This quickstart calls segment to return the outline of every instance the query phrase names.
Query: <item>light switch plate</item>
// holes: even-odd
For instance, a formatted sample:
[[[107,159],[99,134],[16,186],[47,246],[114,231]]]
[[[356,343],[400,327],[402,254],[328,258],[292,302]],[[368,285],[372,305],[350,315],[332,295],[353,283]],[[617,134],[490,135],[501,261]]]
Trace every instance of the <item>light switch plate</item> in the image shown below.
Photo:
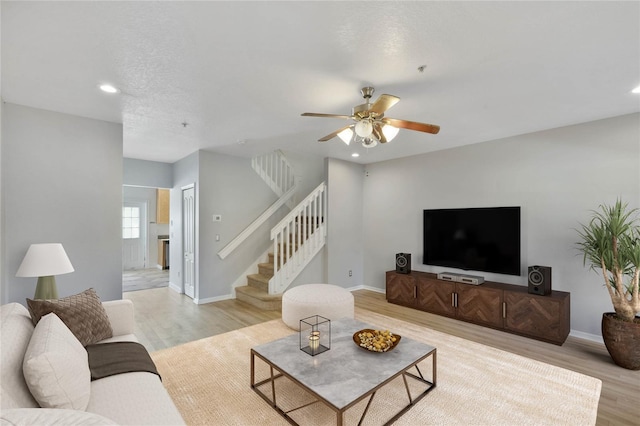
[[[214,214],[213,217],[213,222],[221,222],[222,220],[222,216],[218,214]]]

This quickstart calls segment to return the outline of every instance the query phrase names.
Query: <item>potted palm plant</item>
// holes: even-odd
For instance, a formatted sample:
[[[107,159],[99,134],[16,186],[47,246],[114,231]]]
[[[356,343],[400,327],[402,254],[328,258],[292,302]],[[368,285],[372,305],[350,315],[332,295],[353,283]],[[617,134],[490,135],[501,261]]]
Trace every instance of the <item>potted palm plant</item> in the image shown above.
[[[581,230],[577,230],[582,240],[578,242],[579,249],[584,254],[583,263],[603,275],[604,281],[616,313],[604,313],[602,320],[602,335],[609,354],[617,365],[632,370],[640,370],[640,318],[638,314],[640,310],[639,280],[640,268],[640,220],[637,209],[629,209],[627,204],[618,199],[613,206],[600,205],[598,211],[594,211],[590,221],[586,224],[581,224]]]

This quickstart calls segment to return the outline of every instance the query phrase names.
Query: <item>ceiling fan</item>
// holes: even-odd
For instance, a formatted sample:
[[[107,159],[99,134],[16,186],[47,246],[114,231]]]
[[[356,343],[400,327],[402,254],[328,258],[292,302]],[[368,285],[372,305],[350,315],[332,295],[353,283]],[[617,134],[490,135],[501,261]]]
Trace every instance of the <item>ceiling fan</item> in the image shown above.
[[[370,103],[370,99],[374,92],[374,87],[363,87],[360,92],[365,100],[363,104],[353,107],[351,115],[345,115],[314,113],[303,113],[302,116],[332,118],[352,119],[354,123],[339,129],[319,139],[320,142],[325,142],[337,136],[348,145],[353,141],[361,142],[366,147],[376,146],[378,142],[383,143],[391,141],[397,134],[401,128],[435,134],[439,133],[440,127],[435,125],[404,120],[385,117],[384,113],[401,99],[392,95],[382,94],[374,103]]]

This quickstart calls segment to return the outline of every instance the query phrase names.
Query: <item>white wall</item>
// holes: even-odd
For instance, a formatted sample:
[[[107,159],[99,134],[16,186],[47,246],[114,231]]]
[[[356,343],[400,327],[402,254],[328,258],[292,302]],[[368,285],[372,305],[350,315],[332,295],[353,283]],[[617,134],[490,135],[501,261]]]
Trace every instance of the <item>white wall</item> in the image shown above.
[[[158,188],[173,188],[173,164],[159,162],[135,159],[127,158],[123,158],[123,184],[125,185]]]
[[[122,182],[122,125],[26,107],[7,103],[2,109],[3,129],[2,175],[4,218],[3,240],[5,245],[2,285],[2,303],[15,301],[23,303],[34,295],[37,278],[16,278],[15,274],[30,244],[34,243],[55,242],[62,243],[76,271],[56,277],[60,296],[64,297],[93,287],[103,300],[121,299],[122,294],[121,223]]]
[[[295,198],[296,202],[300,202],[314,190],[321,183],[326,180],[326,172],[325,159],[321,157],[308,155],[285,150],[283,153],[293,168],[296,179],[296,183],[298,186]]]
[[[357,164],[334,159],[327,159],[328,177],[328,227],[327,249],[328,265],[328,283],[347,288],[364,285],[363,254],[366,250],[364,246],[363,221],[365,214],[363,210],[364,166]],[[353,272],[349,278],[349,270]]]
[[[458,207],[522,206],[522,275],[518,277],[477,272],[489,280],[525,285],[528,265],[540,264],[553,267],[552,289],[571,292],[571,330],[600,336],[601,313],[613,309],[600,275],[585,268],[576,247],[578,223],[587,221],[590,211],[602,203],[612,203],[620,196],[633,207],[640,207],[640,113],[608,119],[390,161],[366,165],[367,175],[364,179],[364,247],[364,285],[385,289],[385,271],[394,269],[394,254],[400,252],[412,253],[413,270],[433,272],[450,269],[422,265],[422,213],[423,209]]]

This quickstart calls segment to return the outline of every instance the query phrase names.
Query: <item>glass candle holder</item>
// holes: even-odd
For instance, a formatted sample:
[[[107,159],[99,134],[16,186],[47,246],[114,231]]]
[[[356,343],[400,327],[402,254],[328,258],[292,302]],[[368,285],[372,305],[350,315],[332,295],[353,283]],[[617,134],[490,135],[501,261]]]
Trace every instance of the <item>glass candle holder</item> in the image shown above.
[[[331,329],[330,320],[318,315],[317,315],[300,320],[300,330],[299,335],[300,345],[300,349],[311,356],[317,355],[330,349],[331,337]]]

